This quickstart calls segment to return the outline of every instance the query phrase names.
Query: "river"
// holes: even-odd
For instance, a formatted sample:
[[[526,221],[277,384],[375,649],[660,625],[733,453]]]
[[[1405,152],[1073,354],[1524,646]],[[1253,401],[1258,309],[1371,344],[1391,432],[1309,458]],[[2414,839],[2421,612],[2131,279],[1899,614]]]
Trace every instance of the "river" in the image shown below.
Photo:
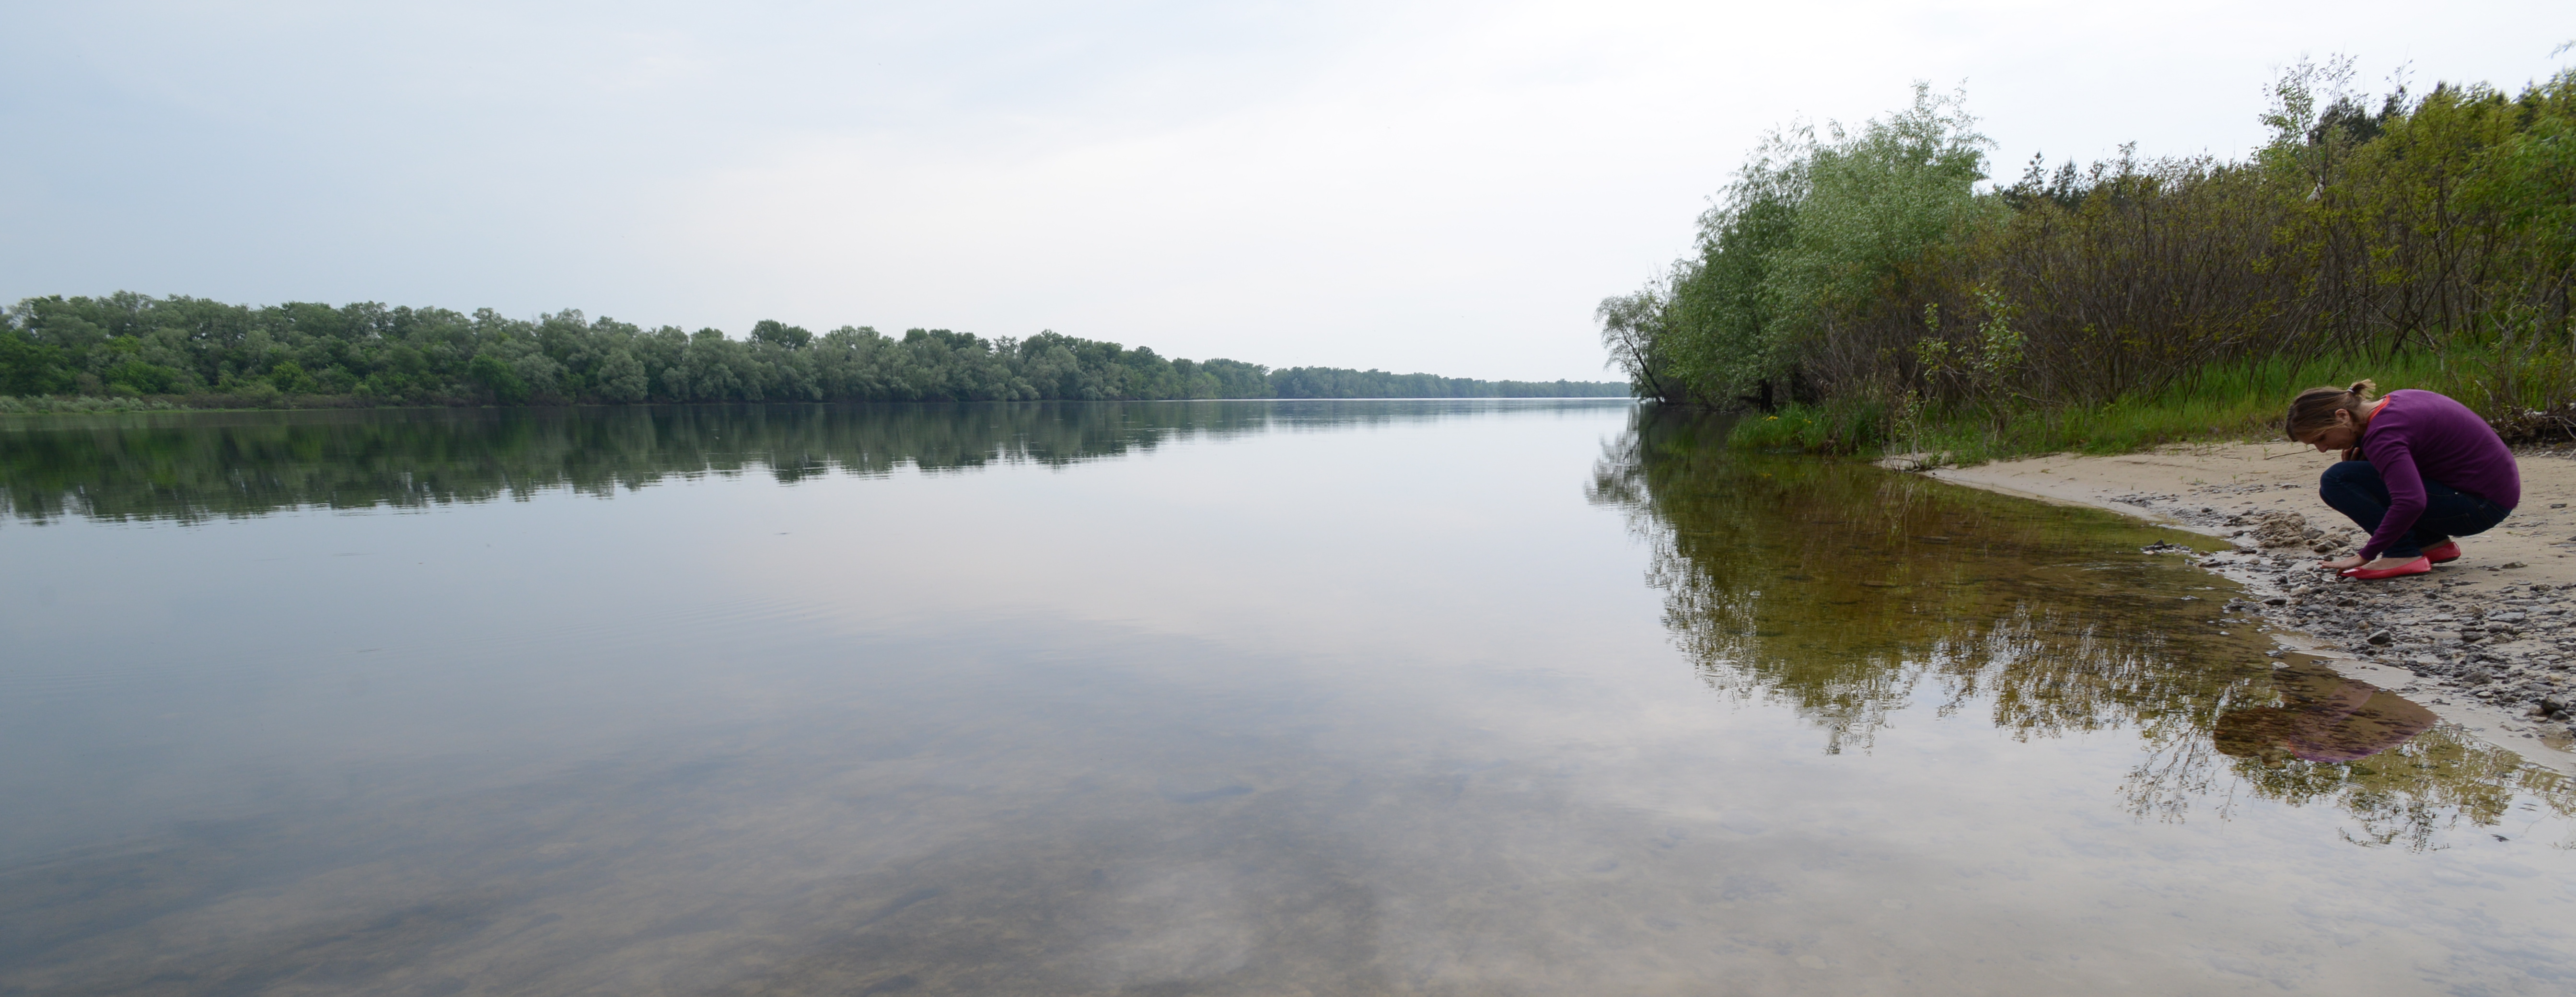
[[[0,419],[0,994],[1570,994],[2561,993],[2576,982],[2576,791],[2563,779],[2295,655],[2224,610],[2226,584],[2145,546],[2211,540],[1845,463],[1725,452],[1720,423],[1593,401],[1134,403],[151,414]]]

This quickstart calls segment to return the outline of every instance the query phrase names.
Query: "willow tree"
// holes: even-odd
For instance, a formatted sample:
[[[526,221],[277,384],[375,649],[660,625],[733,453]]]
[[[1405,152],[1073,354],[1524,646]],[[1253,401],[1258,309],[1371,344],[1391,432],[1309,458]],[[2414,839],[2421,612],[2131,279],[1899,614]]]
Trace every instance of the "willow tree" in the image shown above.
[[[1985,177],[1985,140],[1957,94],[1937,95],[1918,82],[1910,107],[1855,128],[1794,125],[1774,131],[1755,151],[1700,221],[1695,253],[1677,263],[1669,277],[1639,294],[1604,301],[1600,314],[1610,343],[1635,378],[1643,358],[1653,358],[1657,395],[1715,405],[1747,404],[1765,408],[1810,391],[1805,361],[1830,347],[1839,327],[1899,291],[1906,266],[1996,206],[1978,198],[1973,186]]]

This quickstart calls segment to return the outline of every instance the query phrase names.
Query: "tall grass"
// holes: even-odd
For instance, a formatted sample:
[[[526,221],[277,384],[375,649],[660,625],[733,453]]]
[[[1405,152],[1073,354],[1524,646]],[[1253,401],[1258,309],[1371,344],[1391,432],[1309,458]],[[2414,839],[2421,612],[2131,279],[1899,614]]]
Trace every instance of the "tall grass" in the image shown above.
[[[1735,422],[1728,433],[1729,446],[1772,452],[1786,451],[1831,454],[1874,454],[1889,444],[1890,407],[1873,399],[1812,405],[1792,404],[1769,416],[1747,415]]]
[[[49,413],[78,414],[113,412],[174,410],[184,407],[169,400],[156,398],[102,397],[72,395],[54,396],[0,396],[0,414],[45,414]]]
[[[1874,401],[1789,406],[1771,417],[1746,417],[1731,430],[1728,444],[1739,448],[1869,456],[1891,453],[1939,454],[1943,463],[1971,464],[2038,453],[2122,454],[2166,444],[2281,439],[2280,422],[2290,398],[2307,387],[2345,385],[2368,377],[2384,392],[2408,388],[2434,391],[2500,411],[2526,401],[2496,397],[2499,367],[2537,366],[2543,376],[2554,376],[2553,357],[2522,366],[2490,349],[2466,354],[2405,353],[2386,357],[2267,358],[2207,364],[2153,391],[2127,394],[2099,406],[1942,407],[1915,411]]]

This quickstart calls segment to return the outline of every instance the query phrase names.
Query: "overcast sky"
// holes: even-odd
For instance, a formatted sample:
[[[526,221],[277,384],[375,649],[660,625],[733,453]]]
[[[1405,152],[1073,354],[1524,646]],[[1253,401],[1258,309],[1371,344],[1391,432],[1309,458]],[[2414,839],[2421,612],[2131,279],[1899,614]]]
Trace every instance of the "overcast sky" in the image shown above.
[[[2521,86],[2571,62],[2551,50],[2576,35],[2576,3],[1757,4],[1352,2],[826,3],[0,3],[0,298],[129,290],[256,303],[365,300],[533,315],[568,308],[645,324],[744,330],[763,317],[809,326],[946,327],[1003,337],[1049,329],[1190,356],[1527,379],[1604,378],[1590,312],[1602,296],[1632,289],[1688,247],[1694,218],[1765,130],[1796,117],[1859,121],[1904,104],[1915,79],[1965,89],[2008,177],[2035,151],[2087,160],[2134,140],[2144,153],[2241,153],[2258,141],[2266,81],[2299,58],[2351,53],[2370,91],[2403,65],[2419,91],[2437,79]]]

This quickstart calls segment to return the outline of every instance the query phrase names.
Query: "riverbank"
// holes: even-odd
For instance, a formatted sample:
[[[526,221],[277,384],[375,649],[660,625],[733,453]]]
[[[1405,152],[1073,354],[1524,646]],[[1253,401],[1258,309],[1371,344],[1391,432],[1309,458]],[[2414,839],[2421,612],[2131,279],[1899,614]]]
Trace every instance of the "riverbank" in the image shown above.
[[[2515,513],[2491,532],[2461,541],[2463,556],[2428,575],[2356,583],[2315,569],[2318,560],[2350,551],[2363,534],[2318,499],[2314,483],[2329,458],[2288,442],[2173,446],[2121,456],[2053,455],[1930,470],[1928,475],[1953,483],[2048,501],[2101,508],[2232,541],[2237,549],[2206,554],[2176,550],[2246,589],[2230,610],[2261,621],[2289,653],[2315,654],[2355,678],[2390,688],[2487,738],[2523,751],[2537,741],[2554,750],[2525,752],[2527,759],[2564,771],[2574,771],[2576,675],[2576,521],[2576,447],[2533,447],[2519,450],[2524,499]]]

